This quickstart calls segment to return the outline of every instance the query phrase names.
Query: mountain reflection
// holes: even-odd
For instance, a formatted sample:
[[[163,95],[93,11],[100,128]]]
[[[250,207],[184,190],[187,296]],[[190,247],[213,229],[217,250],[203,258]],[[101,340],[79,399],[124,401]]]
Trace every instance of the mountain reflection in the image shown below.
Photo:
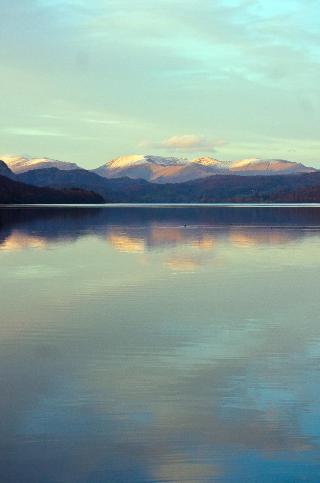
[[[318,208],[114,208],[100,209],[0,209],[1,305],[0,342],[1,413],[0,424],[0,482],[124,482],[299,481],[319,481],[320,331],[318,292],[320,277]]]
[[[317,228],[320,224],[319,209],[313,208],[280,207],[282,208],[262,207],[239,208],[235,207],[146,208],[136,207],[129,208],[110,207],[106,208],[58,208],[0,209],[0,249],[13,251],[25,248],[43,248],[59,242],[74,241],[84,236],[104,237],[108,244],[122,252],[140,253],[163,247],[175,247],[187,245],[197,249],[207,251],[214,250],[217,243],[226,241],[238,247],[247,247],[268,244],[285,244],[298,238],[312,234],[312,228]]]

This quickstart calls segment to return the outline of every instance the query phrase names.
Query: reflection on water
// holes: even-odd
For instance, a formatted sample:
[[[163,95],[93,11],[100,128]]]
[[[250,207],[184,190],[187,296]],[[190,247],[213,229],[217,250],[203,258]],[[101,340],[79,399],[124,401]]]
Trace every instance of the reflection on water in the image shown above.
[[[320,208],[195,208],[0,209],[1,310],[0,341],[1,416],[0,421],[0,482],[94,482],[319,481],[320,323],[318,293],[320,281]]]

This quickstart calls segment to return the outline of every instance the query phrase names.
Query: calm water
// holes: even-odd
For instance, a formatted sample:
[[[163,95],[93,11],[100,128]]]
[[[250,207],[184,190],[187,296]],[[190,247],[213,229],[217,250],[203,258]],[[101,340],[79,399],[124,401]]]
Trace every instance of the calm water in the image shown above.
[[[0,483],[95,482],[287,482],[320,481],[320,208],[181,208],[4,209],[0,209],[0,293],[1,313],[0,336]]]

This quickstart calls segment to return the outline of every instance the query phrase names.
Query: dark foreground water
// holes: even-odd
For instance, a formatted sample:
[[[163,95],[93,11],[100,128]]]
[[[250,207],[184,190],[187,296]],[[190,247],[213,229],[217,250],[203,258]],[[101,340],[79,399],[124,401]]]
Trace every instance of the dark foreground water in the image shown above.
[[[117,208],[0,209],[0,481],[24,483],[169,482],[271,482],[320,481],[320,208],[213,208]]]

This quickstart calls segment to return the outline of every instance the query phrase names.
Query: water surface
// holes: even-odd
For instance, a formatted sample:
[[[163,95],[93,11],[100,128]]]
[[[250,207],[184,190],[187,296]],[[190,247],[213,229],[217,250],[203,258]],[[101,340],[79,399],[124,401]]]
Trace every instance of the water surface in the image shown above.
[[[320,207],[200,207],[167,207],[49,208],[0,208],[0,293],[1,313],[0,336],[0,482],[89,482],[263,482],[320,481],[320,417]]]

